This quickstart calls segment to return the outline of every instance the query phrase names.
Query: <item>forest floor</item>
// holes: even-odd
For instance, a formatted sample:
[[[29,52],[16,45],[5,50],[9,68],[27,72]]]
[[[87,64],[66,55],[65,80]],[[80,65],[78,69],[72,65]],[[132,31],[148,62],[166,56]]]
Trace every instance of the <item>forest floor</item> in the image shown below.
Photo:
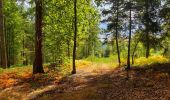
[[[33,76],[30,72],[30,69],[22,74],[18,74],[14,71],[1,73],[0,76],[0,100],[170,100],[170,64],[157,64],[148,66],[140,67],[133,67],[129,72],[129,79],[127,79],[127,73],[123,68],[115,67],[111,67],[110,65],[102,63],[97,63],[99,64],[95,64],[77,69],[77,74],[73,75],[63,76],[58,73],[54,72],[49,72],[45,74],[38,74]]]

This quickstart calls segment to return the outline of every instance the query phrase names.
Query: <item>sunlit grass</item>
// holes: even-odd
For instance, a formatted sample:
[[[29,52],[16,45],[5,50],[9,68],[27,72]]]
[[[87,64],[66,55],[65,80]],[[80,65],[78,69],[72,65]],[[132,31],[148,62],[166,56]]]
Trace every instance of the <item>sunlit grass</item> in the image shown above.
[[[110,63],[118,61],[117,60],[116,56],[107,57],[103,58],[105,57],[95,57],[91,56],[85,59],[86,60],[93,62],[107,63]]]
[[[112,67],[117,67],[118,65],[117,55],[109,57],[105,58],[93,57],[92,56],[82,60],[76,60],[76,68],[78,69],[86,67],[93,68],[91,67],[96,67],[96,68],[101,65],[104,64],[105,64]],[[152,56],[148,57],[150,58],[141,57],[134,60],[134,66],[140,66],[149,65],[157,63],[165,63],[169,62],[169,59],[163,56],[159,55],[156,55]],[[5,69],[0,68],[0,74],[3,73],[14,73],[12,72],[19,74],[17,75],[22,75],[24,73],[32,73],[32,65],[27,65],[29,66],[21,66],[17,67],[17,66]],[[71,73],[72,69],[72,61],[71,61],[69,62],[68,62],[64,64],[57,68],[56,72],[58,72],[64,75],[67,75]],[[121,63],[122,65],[126,65],[127,61],[127,59],[122,57],[121,58]],[[45,64],[44,65],[45,70],[48,70],[47,66],[49,65]]]
[[[64,75],[70,74],[72,70],[72,62],[68,62],[70,63],[66,63],[62,65],[59,69],[60,73]],[[76,60],[76,67],[77,69],[85,67],[88,67],[93,64],[92,63],[91,61],[83,60]]]
[[[104,64],[103,63],[108,65],[112,67],[118,67],[119,66],[118,59],[117,55],[112,55],[109,57],[92,57],[92,56],[85,59],[86,60],[96,63],[100,64]],[[122,67],[124,64],[125,66],[127,62],[127,58],[121,57],[120,58]]]
[[[137,66],[152,65],[150,64],[160,63],[160,64],[169,62],[170,60],[167,58],[161,55],[152,55],[154,56],[150,56],[149,58],[144,57],[136,58],[134,61],[134,65]],[[117,55],[113,55],[115,56],[107,57],[108,58],[93,57],[92,56],[85,59],[85,60],[98,63],[103,63],[108,64],[114,66],[118,66],[118,64]],[[121,57],[121,65],[127,65],[127,58],[125,58]]]
[[[11,73],[15,73],[19,75],[21,75],[27,73],[32,73],[32,68],[33,70],[32,65],[27,65],[29,66],[17,66],[13,67],[15,66],[5,69],[0,68],[0,74]],[[64,75],[69,74],[71,73],[72,69],[72,62],[67,62],[69,63],[66,63],[62,65],[61,66],[56,68],[58,70],[55,70],[55,71],[60,73]],[[76,60],[76,67],[77,69],[90,66],[92,63],[90,61],[82,60]],[[48,70],[48,67],[46,66],[50,66],[48,64],[44,64],[44,67],[45,71]]]
[[[85,60],[96,63],[100,64],[104,63],[109,65],[112,66],[117,66],[118,64],[117,55],[113,55],[115,56],[105,57],[97,57],[91,56],[85,59]]]

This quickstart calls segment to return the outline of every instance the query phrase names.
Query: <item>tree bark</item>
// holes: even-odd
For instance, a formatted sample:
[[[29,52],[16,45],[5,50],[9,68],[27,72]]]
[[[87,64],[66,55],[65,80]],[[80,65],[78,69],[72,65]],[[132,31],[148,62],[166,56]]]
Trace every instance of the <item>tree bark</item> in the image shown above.
[[[35,1],[36,7],[36,21],[35,25],[36,24],[35,28],[36,28],[35,43],[35,58],[33,66],[33,74],[40,73],[44,73],[43,67],[42,54],[42,37],[43,39],[42,32],[42,0],[37,0]]]
[[[73,54],[73,67],[72,74],[76,74],[76,67],[75,63],[76,57],[76,52],[77,38],[77,0],[74,0],[74,41]]]
[[[117,0],[117,13],[116,17],[117,15],[116,20],[116,45],[117,49],[118,59],[119,67],[121,63],[120,57],[120,54],[118,40],[118,23],[119,17],[118,19],[119,11],[119,2]]]
[[[129,22],[130,20],[129,25],[129,36],[128,47],[128,51],[127,64],[127,70],[131,69],[130,68],[130,53],[131,49],[130,51],[131,47],[130,49],[131,45],[131,27],[132,23],[131,16],[131,7],[132,5],[130,0],[130,7],[129,16],[130,18]]]
[[[7,68],[8,66],[7,61],[7,57],[6,44],[5,36],[4,29],[4,21],[3,8],[3,0],[0,0],[0,42],[1,56],[1,64],[2,68]]]
[[[149,6],[148,3],[149,5],[149,0],[145,0],[146,5],[145,3],[146,13],[146,19],[147,17],[146,24],[146,58],[148,58],[150,54],[150,44],[149,41],[150,43],[149,34],[149,30],[148,29],[149,23],[148,22],[149,16],[148,12],[149,14],[148,10]]]

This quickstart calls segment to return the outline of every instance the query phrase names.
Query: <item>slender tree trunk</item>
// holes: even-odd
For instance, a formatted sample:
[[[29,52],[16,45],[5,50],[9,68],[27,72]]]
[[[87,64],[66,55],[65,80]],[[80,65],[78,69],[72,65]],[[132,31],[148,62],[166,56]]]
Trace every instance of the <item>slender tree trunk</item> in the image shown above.
[[[111,44],[113,55],[114,53],[114,39],[112,39]]]
[[[42,0],[37,0],[35,1],[36,5],[36,22],[35,24],[37,25],[35,26],[36,28],[35,44],[35,58],[33,66],[33,74],[40,73],[44,73],[43,67],[42,56],[42,37],[43,39],[42,32]]]
[[[118,19],[119,11],[119,1],[117,1],[117,11],[116,24],[116,45],[117,49],[118,59],[119,67],[121,63],[120,57],[120,54],[118,40],[118,23],[119,17]]]
[[[96,43],[92,42],[92,55],[94,58],[95,54],[95,44]]]
[[[74,0],[74,41],[73,54],[73,67],[72,74],[76,74],[76,67],[75,63],[76,57],[76,52],[77,38],[77,0]]]
[[[6,22],[6,18],[4,16],[4,26],[5,38],[6,42],[5,40],[6,49],[7,61],[7,67],[10,68],[9,55],[9,49],[8,42],[7,38],[8,40],[8,35]]]
[[[67,55],[69,59],[70,57],[70,40],[67,40]]]
[[[163,56],[166,56],[168,54],[169,48],[167,47],[164,48]]]
[[[1,46],[0,49],[0,66],[2,66],[1,54]]]
[[[130,20],[129,27],[129,36],[128,47],[128,51],[127,64],[127,70],[131,69],[130,68],[130,51],[131,47],[130,49],[131,45],[131,27],[132,23],[131,16],[131,7],[132,5],[130,0],[130,8],[129,15],[130,19],[129,22]]]
[[[9,48],[10,46],[9,42],[10,40],[7,27],[6,22],[6,18],[4,16],[4,22],[5,32],[6,44],[7,58],[7,62],[8,66],[7,64],[8,68],[10,68],[10,52]]]
[[[136,42],[132,55],[132,64],[134,64],[134,56],[139,42],[140,41]]]
[[[1,53],[1,64],[2,68],[7,68],[8,64],[7,63],[7,56],[6,45],[5,41],[6,42],[5,38],[4,27],[4,22],[3,9],[3,2],[4,1],[0,0],[0,39]]]
[[[148,9],[149,8],[148,5],[149,7],[148,3],[149,5],[149,0],[145,0],[146,5],[145,3],[146,9],[146,19],[147,17],[146,24],[146,44],[147,42],[146,47],[146,58],[148,58],[150,54],[150,44],[149,41],[150,43],[149,35],[148,24],[149,26],[148,20],[149,16],[148,12],[149,14]]]
[[[22,55],[24,60],[23,61],[23,65],[27,65],[27,62],[25,50],[25,36],[23,36],[23,48]]]
[[[15,64],[15,59],[16,61],[15,57],[14,46],[14,40],[15,36],[14,33],[11,32],[14,30],[10,30],[11,34],[11,36],[9,34],[9,37],[11,37],[10,45],[10,49],[9,47],[10,51],[10,64],[13,65]]]

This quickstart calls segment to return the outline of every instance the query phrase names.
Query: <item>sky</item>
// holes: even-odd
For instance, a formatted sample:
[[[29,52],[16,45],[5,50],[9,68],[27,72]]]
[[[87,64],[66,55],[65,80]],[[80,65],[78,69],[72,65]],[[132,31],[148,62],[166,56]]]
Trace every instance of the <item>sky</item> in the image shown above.
[[[100,23],[99,27],[102,29],[106,29],[107,27],[107,23]]]

